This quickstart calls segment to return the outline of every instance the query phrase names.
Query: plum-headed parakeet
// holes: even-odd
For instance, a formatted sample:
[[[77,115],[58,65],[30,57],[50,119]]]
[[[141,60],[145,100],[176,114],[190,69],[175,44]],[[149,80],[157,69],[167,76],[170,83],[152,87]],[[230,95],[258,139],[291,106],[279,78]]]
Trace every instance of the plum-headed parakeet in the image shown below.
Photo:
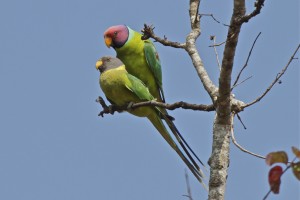
[[[96,62],[96,69],[100,71],[100,81],[99,79],[100,86],[109,101],[114,105],[120,106],[124,106],[132,103],[136,103],[146,101],[154,100],[154,98],[149,91],[149,90],[141,80],[134,76],[128,73],[122,61],[117,58],[106,56],[108,57],[103,57]],[[190,161],[183,153],[176,144],[166,128],[161,118],[161,115],[169,125],[170,120],[163,114],[160,108],[149,106],[144,107],[140,107],[127,111],[132,114],[141,117],[147,117],[154,126],[171,147],[172,147],[187,166],[197,179],[201,183],[204,185],[202,181],[203,174],[199,166],[194,162],[191,163]],[[171,128],[172,131],[178,131],[177,129]]]
[[[125,65],[128,72],[143,81],[148,88],[151,94],[159,101],[164,101],[164,94],[162,84],[162,75],[161,66],[158,54],[151,40],[141,40],[142,35],[139,33],[124,25],[117,25],[109,28],[104,32],[104,36],[105,44],[109,47],[113,47],[117,53],[116,57],[120,59]]]

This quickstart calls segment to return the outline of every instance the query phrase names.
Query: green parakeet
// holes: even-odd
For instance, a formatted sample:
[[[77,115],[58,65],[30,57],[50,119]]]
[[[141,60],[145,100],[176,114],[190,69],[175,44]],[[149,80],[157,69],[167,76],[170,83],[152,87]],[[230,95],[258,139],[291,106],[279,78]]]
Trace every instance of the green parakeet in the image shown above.
[[[108,28],[104,33],[104,39],[107,47],[113,47],[117,53],[116,57],[120,59],[125,65],[128,72],[143,81],[148,88],[151,94],[159,101],[165,101],[164,94],[162,84],[162,75],[161,66],[158,54],[151,40],[141,40],[142,35],[139,33],[124,25],[119,25]]]
[[[127,105],[130,103],[136,103],[146,101],[155,100],[149,90],[141,80],[134,76],[128,73],[122,61],[117,58],[106,56],[108,57],[103,57],[96,62],[96,69],[100,71],[100,81],[99,79],[100,86],[107,98],[113,105],[122,106]],[[203,174],[199,166],[194,161],[192,162],[186,157],[176,144],[169,133],[164,124],[161,118],[161,116],[164,118],[168,125],[170,125],[170,119],[163,114],[160,108],[156,107],[147,106],[145,107],[141,107],[128,111],[128,112],[139,117],[147,117],[153,125],[166,141],[172,147],[187,166],[201,184],[205,186],[202,181]],[[170,127],[172,131],[179,131],[174,127]]]
[[[136,77],[142,81],[146,86],[149,90],[151,95],[158,101],[165,102],[165,99],[162,84],[162,75],[160,59],[153,43],[151,40],[141,40],[142,35],[139,33],[124,25],[117,25],[109,28],[104,32],[104,36],[105,44],[109,47],[113,47],[117,53],[117,57],[125,64],[128,73]],[[190,147],[181,134],[178,131],[178,135],[174,135],[186,153],[187,151],[186,146],[199,162],[204,166],[202,162]],[[161,112],[166,115],[170,119],[175,119],[169,115],[165,109],[160,109],[159,116]],[[168,125],[175,127],[174,123],[169,121]],[[189,153],[188,155],[192,162],[194,162]]]

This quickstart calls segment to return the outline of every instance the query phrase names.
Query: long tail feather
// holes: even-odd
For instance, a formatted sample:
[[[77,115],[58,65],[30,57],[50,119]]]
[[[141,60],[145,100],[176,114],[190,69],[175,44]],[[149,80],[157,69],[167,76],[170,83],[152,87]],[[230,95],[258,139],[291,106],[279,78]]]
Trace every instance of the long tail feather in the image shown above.
[[[184,138],[177,128],[173,122],[174,121],[171,121],[167,116],[165,117],[164,118],[164,119],[168,125],[171,130],[183,149],[185,149],[186,154],[187,153],[188,157],[190,158],[192,156],[189,156],[190,154],[188,153],[186,151],[189,151],[185,148],[187,147],[193,155],[205,169],[205,166],[203,162],[201,161],[197,155],[189,145]]]
[[[169,127],[172,131],[177,140],[180,144],[183,149],[187,149],[185,148],[187,147],[193,155],[206,170],[206,168],[204,164],[199,158],[197,155],[189,145],[184,138],[175,125],[173,121],[175,120],[175,118],[168,114],[168,112],[164,109],[160,109],[159,112],[160,117],[165,120]],[[189,153],[187,153],[187,154],[190,158]],[[187,150],[184,151],[187,152]],[[184,144],[181,143],[183,142]]]
[[[204,176],[204,175],[199,167],[196,162],[192,159],[190,154],[187,153],[188,152],[186,148],[183,148],[185,152],[186,152],[189,158],[192,162],[192,163],[188,160],[178,147],[167,130],[162,121],[160,117],[160,116],[155,113],[155,114],[148,116],[148,118],[160,133],[163,137],[168,143],[176,152],[197,179],[204,187],[206,190],[207,188],[205,185],[202,180]]]

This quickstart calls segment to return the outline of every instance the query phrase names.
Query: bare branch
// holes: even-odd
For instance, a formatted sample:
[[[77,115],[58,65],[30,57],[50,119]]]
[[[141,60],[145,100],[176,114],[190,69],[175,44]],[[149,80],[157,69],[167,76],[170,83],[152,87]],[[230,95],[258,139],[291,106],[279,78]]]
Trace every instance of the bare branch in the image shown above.
[[[249,154],[259,158],[266,159],[265,157],[258,154],[256,154],[244,148],[240,145],[238,144],[235,138],[234,131],[234,129],[232,125],[231,133],[231,137],[232,141],[235,145],[237,147],[242,151]],[[232,117],[233,119],[234,115],[232,115]]]
[[[214,85],[209,76],[205,68],[204,67],[203,63],[196,46],[196,41],[198,37],[199,37],[201,33],[200,24],[200,17],[198,14],[198,12],[200,4],[200,0],[190,0],[190,7],[189,11],[190,19],[191,30],[189,34],[187,35],[186,40],[186,47],[185,49],[191,58],[192,61],[195,69],[205,89],[210,96],[210,97],[214,103],[215,102],[217,98],[217,94],[218,88]]]
[[[213,40],[213,44],[214,50],[216,57],[217,62],[220,72],[221,70],[221,65],[220,64],[218,55],[215,44],[216,44],[216,36],[210,36],[210,39]]]
[[[227,37],[227,40],[223,42],[216,44],[208,46],[209,47],[215,47],[220,46],[226,43],[227,42],[228,42],[233,38],[234,38],[235,35],[233,34],[231,34],[230,37]]]
[[[241,118],[237,112],[236,115],[238,119],[244,128],[245,129],[247,129]]]
[[[255,10],[251,13],[241,18],[240,22],[242,23],[246,23],[252,18],[259,14],[261,10],[264,5],[265,0],[256,0],[256,2],[254,4]]]
[[[139,107],[150,106],[154,106],[164,108],[170,110],[174,110],[178,108],[194,110],[198,110],[210,112],[208,111],[214,111],[215,109],[213,105],[193,104],[188,103],[183,101],[172,103],[174,104],[170,104],[154,101],[148,101],[137,103],[130,103],[126,105],[122,106],[118,106],[114,105],[107,106],[107,105],[101,96],[97,98],[96,102],[100,103],[103,109],[98,115],[103,117],[104,114],[113,114],[116,110],[117,112],[128,111]]]
[[[208,46],[209,47],[215,47],[220,46],[226,43],[226,41],[216,44]]]
[[[231,87],[233,88],[235,87],[243,71],[247,66],[251,55],[252,53],[252,51],[254,47],[257,40],[261,34],[261,31],[256,37],[249,52],[248,56],[244,65],[240,71],[235,81],[234,82],[233,86]]]
[[[231,91],[236,87],[239,85],[240,85],[248,80],[254,76],[249,76],[251,77],[248,77],[242,81],[238,83],[236,83],[233,87],[232,85]]]
[[[228,27],[230,25],[228,25],[224,23],[222,23],[213,16],[213,14],[200,14],[200,17],[205,16],[209,16],[216,22],[223,25]]]
[[[173,104],[164,103],[155,101],[147,101],[149,102],[145,102],[137,103],[132,105],[132,108],[135,108],[144,106],[148,106],[150,105],[165,108],[169,110],[173,110],[179,108],[195,110],[210,111],[214,111],[215,109],[213,105],[212,104],[210,105],[196,104],[192,104],[185,102],[182,101],[173,103]]]
[[[189,198],[189,200],[193,200],[191,192],[191,187],[190,186],[188,174],[186,170],[185,171],[185,176],[187,188],[187,195],[182,195]]]
[[[200,19],[199,12],[200,0],[190,0],[190,7],[189,12],[191,25],[191,29],[193,30],[200,29],[200,23],[199,25]]]
[[[284,67],[280,73],[278,73],[276,77],[269,87],[267,88],[263,94],[256,99],[250,103],[244,105],[243,108],[249,107],[250,106],[260,101],[272,88],[279,80],[281,78],[288,68],[291,62],[295,59],[296,59],[295,56],[298,51],[300,47],[300,44],[299,44],[289,60],[285,67]]]
[[[222,65],[219,80],[219,91],[217,112],[219,116],[217,123],[224,124],[230,124],[231,102],[230,103],[231,85],[231,81],[232,71],[234,60],[238,39],[242,24],[238,22],[239,17],[244,15],[245,11],[245,0],[234,0],[234,7],[227,36],[226,44],[224,49],[223,56]]]
[[[149,25],[144,24],[144,29],[140,31],[143,33],[142,40],[146,40],[150,38],[152,38],[156,41],[164,45],[165,46],[170,46],[176,48],[182,48],[184,49],[186,45],[185,43],[181,43],[170,41],[168,40],[166,36],[165,35],[163,39],[155,35],[154,31],[153,31],[155,27],[151,26],[153,25],[147,26]]]

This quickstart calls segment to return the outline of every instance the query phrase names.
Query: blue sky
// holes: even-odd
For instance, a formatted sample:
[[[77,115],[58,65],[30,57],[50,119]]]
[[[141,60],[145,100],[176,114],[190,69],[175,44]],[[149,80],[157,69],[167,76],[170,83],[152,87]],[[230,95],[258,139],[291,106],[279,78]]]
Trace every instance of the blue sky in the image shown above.
[[[154,24],[158,35],[165,35],[171,40],[182,42],[189,31],[188,1],[170,0],[160,1],[130,0],[126,1],[32,0],[24,1],[14,0],[0,2],[0,89],[1,93],[0,116],[0,199],[11,200],[39,200],[124,199],[185,199],[186,189],[184,174],[185,166],[146,119],[138,118],[125,113],[100,118],[96,115],[102,108],[94,101],[99,95],[103,96],[98,84],[99,73],[95,69],[95,61],[100,57],[106,55],[115,55],[113,49],[106,48],[103,41],[103,32],[110,25],[125,24],[138,31],[142,29],[144,23]],[[258,40],[247,68],[243,74],[242,80],[253,74],[252,78],[234,90],[236,97],[245,102],[250,102],[263,92],[286,63],[299,42],[299,1],[293,0],[288,3],[281,1],[267,1],[260,15],[243,26],[238,45],[233,74],[234,78],[245,62],[248,52],[257,34],[263,32]],[[281,80],[282,84],[276,84],[274,88],[262,101],[240,114],[247,127],[245,131],[237,120],[235,124],[236,138],[241,145],[254,152],[264,155],[271,151],[286,150],[292,158],[290,146],[299,146],[299,61],[295,60]],[[209,104],[210,100],[203,88],[187,54],[181,50],[171,48],[156,44],[163,65],[163,81],[166,98],[170,103],[182,100],[187,102]],[[231,145],[230,165],[226,195],[226,199],[262,199],[268,190],[267,176],[268,168],[263,160],[247,155]],[[179,110],[170,112],[176,119],[176,125],[202,160],[207,162],[211,152],[213,113]],[[215,35],[219,43],[225,40],[227,29],[208,17],[202,17],[202,34],[197,43],[203,61],[212,80],[217,84],[218,78],[218,69],[213,49],[208,47],[211,43],[208,36]],[[229,24],[232,8],[231,1],[212,1],[202,1],[200,13],[213,13],[216,18],[225,23]],[[269,199],[299,199],[299,184],[289,171],[283,176],[281,194],[271,195]],[[206,199],[207,194],[191,174],[190,176],[192,193],[195,200]],[[248,12],[252,10],[253,1],[247,1]],[[219,57],[222,57],[222,47],[218,47]]]

